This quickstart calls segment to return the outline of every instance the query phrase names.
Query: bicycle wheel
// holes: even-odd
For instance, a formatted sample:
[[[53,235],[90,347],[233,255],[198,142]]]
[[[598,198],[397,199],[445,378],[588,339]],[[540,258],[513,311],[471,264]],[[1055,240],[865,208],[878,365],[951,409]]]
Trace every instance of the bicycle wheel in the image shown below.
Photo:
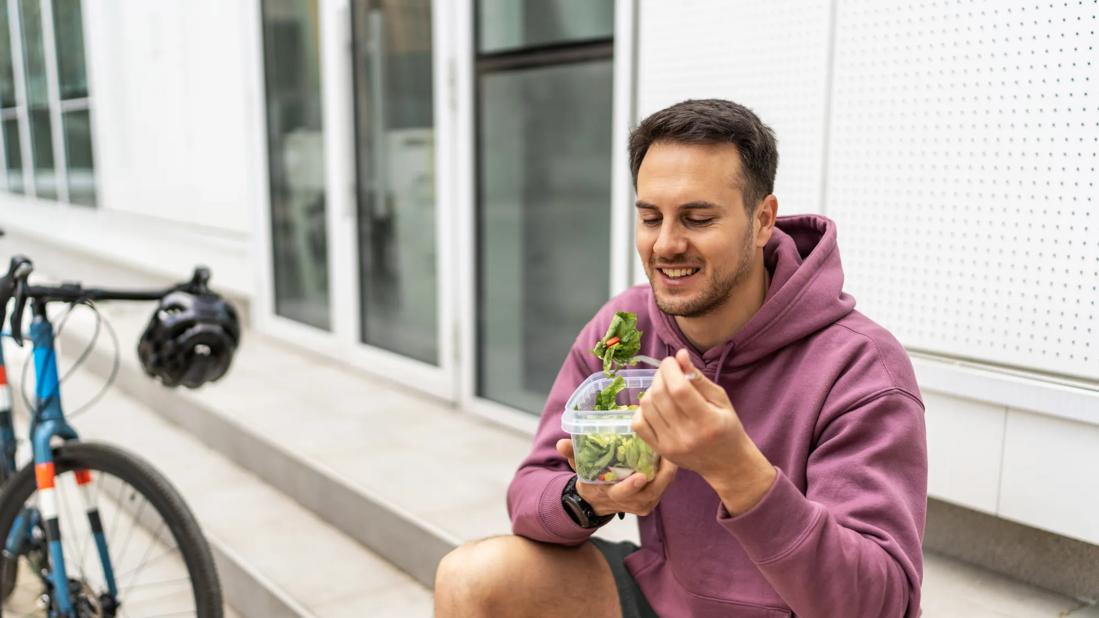
[[[115,447],[91,443],[70,443],[54,449],[56,511],[72,605],[78,618],[97,616],[191,616],[221,618],[223,609],[220,587],[209,547],[188,507],[173,486],[147,462]],[[13,476],[0,500],[0,539],[9,539],[14,527],[25,531],[26,541],[15,556],[7,555],[0,563],[0,585],[13,587],[2,590],[3,605],[0,615],[51,616],[56,610],[45,524],[39,514],[34,468],[30,464]],[[111,596],[85,504],[94,504],[98,510],[98,524],[105,537],[118,595]],[[77,477],[87,480],[82,471],[90,471],[92,482],[80,487]]]

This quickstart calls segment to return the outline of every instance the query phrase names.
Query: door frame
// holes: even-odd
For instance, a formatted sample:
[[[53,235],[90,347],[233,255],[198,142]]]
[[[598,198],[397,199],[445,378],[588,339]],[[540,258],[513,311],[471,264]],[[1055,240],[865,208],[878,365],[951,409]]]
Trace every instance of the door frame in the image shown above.
[[[355,155],[353,58],[351,0],[319,0],[318,9],[326,203],[326,224],[331,330],[317,328],[276,314],[274,303],[274,278],[270,228],[271,224],[267,135],[263,27],[260,3],[256,3],[254,48],[257,57],[256,108],[265,112],[257,115],[257,230],[253,247],[261,273],[253,318],[258,330],[331,357],[383,379],[454,404],[457,400],[457,376],[454,328],[454,270],[458,267],[454,258],[452,168],[449,154],[453,149],[453,116],[447,109],[452,81],[446,78],[448,28],[446,2],[433,1],[433,91],[435,115],[437,318],[440,365],[436,366],[361,342],[357,230],[357,176]]]

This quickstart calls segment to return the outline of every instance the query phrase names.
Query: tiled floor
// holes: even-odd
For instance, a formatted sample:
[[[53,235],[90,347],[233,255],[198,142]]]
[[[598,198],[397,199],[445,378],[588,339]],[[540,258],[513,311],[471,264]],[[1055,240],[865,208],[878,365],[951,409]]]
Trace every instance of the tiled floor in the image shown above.
[[[1071,616],[1075,618],[1099,618],[1099,609],[1073,599],[1024,584],[956,560],[936,554],[926,554],[925,559],[925,576],[923,590],[923,615],[928,618],[1029,618]]]

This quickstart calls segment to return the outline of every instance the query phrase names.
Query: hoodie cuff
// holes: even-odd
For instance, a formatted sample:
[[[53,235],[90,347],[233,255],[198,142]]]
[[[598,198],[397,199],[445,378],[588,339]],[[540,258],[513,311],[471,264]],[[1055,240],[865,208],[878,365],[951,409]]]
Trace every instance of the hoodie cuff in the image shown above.
[[[730,515],[723,504],[719,503],[716,521],[739,541],[752,561],[757,564],[764,564],[781,558],[793,551],[807,538],[823,514],[823,507],[808,500],[776,465],[776,477],[772,485],[757,504],[747,511],[736,516]]]
[[[568,472],[552,478],[547,484],[540,498],[539,505],[539,516],[544,528],[550,535],[558,538],[561,543],[570,544],[579,544],[588,539],[595,531],[594,529],[585,529],[576,524],[565,510],[561,501],[563,489],[574,473]]]

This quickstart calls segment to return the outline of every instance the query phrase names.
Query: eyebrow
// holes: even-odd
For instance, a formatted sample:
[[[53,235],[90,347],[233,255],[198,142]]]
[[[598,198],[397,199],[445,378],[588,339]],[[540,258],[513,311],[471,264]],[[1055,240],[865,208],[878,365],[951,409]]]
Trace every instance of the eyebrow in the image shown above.
[[[717,204],[702,200],[689,202],[679,205],[678,209],[685,210],[709,209],[720,210],[721,207]],[[659,210],[659,208],[654,204],[639,200],[635,204],[636,209],[651,210]]]

